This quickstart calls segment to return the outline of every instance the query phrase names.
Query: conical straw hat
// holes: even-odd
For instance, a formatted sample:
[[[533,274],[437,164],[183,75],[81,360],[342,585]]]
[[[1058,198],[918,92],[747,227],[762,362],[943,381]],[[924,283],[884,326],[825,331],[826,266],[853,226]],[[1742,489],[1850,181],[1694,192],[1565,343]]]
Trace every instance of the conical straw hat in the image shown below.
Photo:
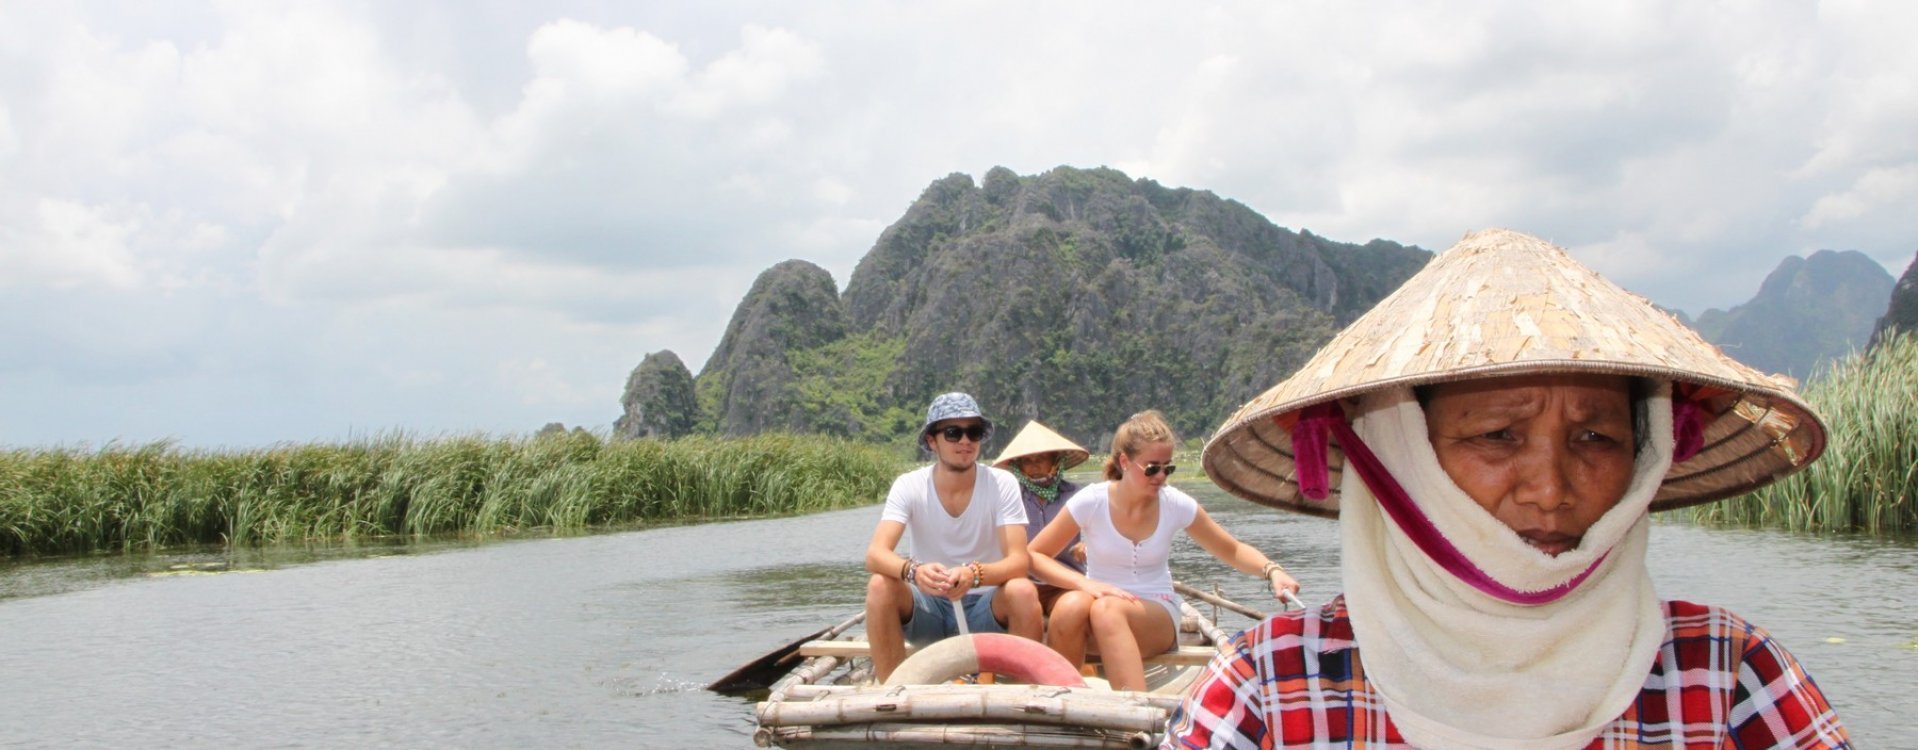
[[[1087,460],[1089,456],[1088,450],[1034,420],[1028,421],[992,465],[1004,469],[1013,461],[1024,456],[1055,452],[1063,454],[1060,459],[1060,470],[1064,471]]]
[[[1208,476],[1222,488],[1257,503],[1323,516],[1336,516],[1343,456],[1334,444],[1327,455],[1331,493],[1317,501],[1299,493],[1289,430],[1305,407],[1392,387],[1537,373],[1591,373],[1639,376],[1697,385],[1694,395],[1715,418],[1706,426],[1702,450],[1670,469],[1650,509],[1666,510],[1743,494],[1802,468],[1823,453],[1827,432],[1817,416],[1794,392],[1791,378],[1765,375],[1724,355],[1695,332],[1643,299],[1612,284],[1549,243],[1521,233],[1496,229],[1470,233],[1335,337],[1293,375],[1241,407],[1210,437],[1201,457]]]

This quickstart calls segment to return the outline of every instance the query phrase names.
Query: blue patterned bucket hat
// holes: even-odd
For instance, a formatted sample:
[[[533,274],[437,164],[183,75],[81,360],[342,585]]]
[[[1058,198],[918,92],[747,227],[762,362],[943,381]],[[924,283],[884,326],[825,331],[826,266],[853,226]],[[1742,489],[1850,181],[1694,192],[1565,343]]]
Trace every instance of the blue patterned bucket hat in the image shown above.
[[[933,424],[947,420],[970,418],[979,418],[990,431],[992,425],[991,421],[985,418],[977,403],[970,395],[962,392],[951,392],[937,396],[928,408],[925,421],[921,429],[922,436]]]

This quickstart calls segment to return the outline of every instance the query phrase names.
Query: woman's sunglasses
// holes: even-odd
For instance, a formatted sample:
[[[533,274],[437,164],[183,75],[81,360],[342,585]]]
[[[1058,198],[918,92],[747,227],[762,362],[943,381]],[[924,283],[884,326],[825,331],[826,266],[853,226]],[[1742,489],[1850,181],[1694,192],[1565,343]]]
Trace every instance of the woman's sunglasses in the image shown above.
[[[1162,471],[1168,478],[1175,472],[1177,468],[1176,464],[1168,463],[1148,462],[1143,465],[1143,474],[1147,477],[1153,477],[1158,475]]]
[[[963,435],[975,443],[981,442],[987,433],[987,428],[983,425],[972,425],[967,427],[953,426],[947,426],[933,431],[942,437],[946,442],[957,443]]]

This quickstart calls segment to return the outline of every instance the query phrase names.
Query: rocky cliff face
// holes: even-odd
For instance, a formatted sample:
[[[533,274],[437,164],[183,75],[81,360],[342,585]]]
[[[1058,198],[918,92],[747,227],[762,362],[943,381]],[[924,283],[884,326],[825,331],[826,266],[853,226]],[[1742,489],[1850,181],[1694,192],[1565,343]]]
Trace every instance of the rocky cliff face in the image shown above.
[[[764,274],[736,313],[724,340],[697,380],[706,423],[728,435],[782,428],[894,440],[918,429],[919,412],[933,395],[948,390],[969,390],[1009,433],[1027,418],[1038,418],[1089,445],[1103,444],[1117,423],[1142,408],[1161,408],[1186,437],[1203,437],[1233,408],[1291,372],[1342,324],[1361,313],[1425,264],[1429,252],[1382,241],[1356,246],[1279,228],[1244,206],[1203,191],[1172,189],[1107,169],[1060,168],[1029,178],[995,167],[978,186],[965,174],[934,181],[859,264],[839,299],[826,272],[794,260]]]
[[[1820,372],[1828,363],[1866,345],[1874,324],[1889,302],[1893,280],[1883,267],[1861,252],[1820,250],[1807,258],[1789,256],[1766,278],[1755,298],[1728,311],[1709,310],[1699,316],[1694,327],[1707,339],[1732,356],[1761,371],[1787,374],[1802,380]]]
[[[647,355],[629,376],[621,401],[623,413],[614,423],[614,434],[631,438],[649,437],[670,438],[691,434],[695,428],[699,414],[692,375],[673,351],[664,350]]]
[[[736,310],[720,343],[703,368],[696,386],[704,427],[730,436],[777,430],[815,431],[815,426],[797,410],[794,389],[803,372],[795,366],[795,353],[809,351],[843,339],[847,331],[846,316],[835,285],[828,271],[803,260],[786,260],[762,273]]]
[[[1895,329],[1907,332],[1918,332],[1918,256],[1913,261],[1898,280],[1892,292],[1888,309],[1875,325],[1872,338],[1874,344],[1891,330]]]

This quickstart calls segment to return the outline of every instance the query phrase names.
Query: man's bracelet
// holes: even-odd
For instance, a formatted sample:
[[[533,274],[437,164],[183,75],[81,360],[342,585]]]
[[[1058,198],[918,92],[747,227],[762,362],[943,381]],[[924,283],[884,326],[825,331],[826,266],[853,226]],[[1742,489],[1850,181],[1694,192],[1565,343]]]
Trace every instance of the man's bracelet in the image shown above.
[[[1269,579],[1271,575],[1274,571],[1283,571],[1282,566],[1275,562],[1269,562],[1263,566],[1260,577]]]

